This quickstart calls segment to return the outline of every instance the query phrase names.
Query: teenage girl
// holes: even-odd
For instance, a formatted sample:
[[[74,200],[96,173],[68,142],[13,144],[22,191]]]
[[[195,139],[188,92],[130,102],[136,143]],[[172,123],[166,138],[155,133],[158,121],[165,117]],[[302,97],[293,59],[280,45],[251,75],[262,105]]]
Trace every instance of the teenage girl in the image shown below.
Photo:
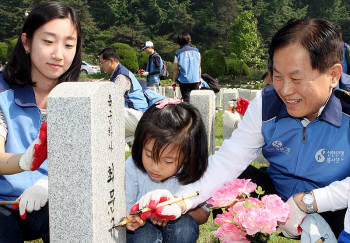
[[[135,134],[135,139],[132,150],[132,156],[126,162],[126,192],[127,210],[132,212],[151,205],[139,206],[143,203],[137,201],[148,192],[157,189],[166,189],[175,193],[180,186],[194,182],[200,179],[207,167],[208,144],[204,125],[198,110],[188,103],[173,99],[167,98],[150,107],[143,115],[138,124]],[[203,206],[194,209],[183,215],[173,216],[171,210],[166,212],[159,208],[151,212],[133,216],[128,216],[131,222],[127,224],[127,242],[177,242],[185,243],[196,242],[199,234],[198,224],[205,223],[209,215],[208,210]],[[158,199],[162,201],[168,201],[171,197]],[[177,216],[177,220],[167,221]],[[176,203],[172,207],[179,207]]]
[[[20,162],[25,151],[25,157],[33,154],[26,155],[29,147],[38,136],[41,125],[46,119],[46,104],[47,96],[54,87],[61,82],[79,80],[81,61],[81,31],[79,19],[74,10],[61,2],[41,2],[29,14],[25,22],[12,56],[0,77],[0,201],[7,201],[19,200],[19,210],[14,210],[7,206],[0,206],[0,242],[22,242],[42,237],[44,242],[49,242],[49,221],[47,199],[48,199],[47,160],[37,170],[30,172],[21,172],[30,169],[31,164],[25,166]],[[39,135],[39,144],[43,142]],[[23,221],[20,216],[25,217],[27,218]]]

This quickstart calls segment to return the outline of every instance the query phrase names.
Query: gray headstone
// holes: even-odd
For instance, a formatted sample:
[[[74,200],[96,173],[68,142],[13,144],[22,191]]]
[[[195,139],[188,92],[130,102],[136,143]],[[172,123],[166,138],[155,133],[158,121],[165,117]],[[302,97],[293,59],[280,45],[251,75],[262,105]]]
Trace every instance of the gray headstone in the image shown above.
[[[226,110],[228,105],[228,101],[232,100],[233,99],[237,99],[239,98],[239,94],[237,89],[233,88],[235,89],[224,89],[223,92],[223,99],[222,103],[223,107],[223,110]]]
[[[221,88],[219,92],[215,94],[216,98],[215,100],[216,104],[216,109],[218,109],[222,108],[223,93],[224,89],[225,88]]]
[[[200,112],[204,123],[205,124],[208,140],[208,144],[209,154],[213,154],[215,151],[215,95],[213,91],[211,90],[193,90],[190,94],[190,103],[196,107]]]
[[[261,90],[251,90],[250,99],[249,98],[250,101],[254,99],[256,97],[257,93],[261,92]]]
[[[125,229],[121,227],[117,228],[113,227],[125,214],[125,203],[124,180],[125,166],[124,149],[125,143],[123,90],[117,89],[115,84],[110,82],[96,82],[74,83],[60,83],[50,94],[47,101],[48,107],[48,139],[49,181],[50,242],[126,242],[125,235]]]
[[[174,92],[173,88],[170,86],[166,86],[164,87],[164,91],[165,95],[163,96],[170,98],[176,98],[177,96],[176,97],[176,92]]]
[[[240,98],[244,98],[248,100],[250,100],[251,96],[251,90],[249,89],[242,89],[240,88],[238,89],[239,95]]]

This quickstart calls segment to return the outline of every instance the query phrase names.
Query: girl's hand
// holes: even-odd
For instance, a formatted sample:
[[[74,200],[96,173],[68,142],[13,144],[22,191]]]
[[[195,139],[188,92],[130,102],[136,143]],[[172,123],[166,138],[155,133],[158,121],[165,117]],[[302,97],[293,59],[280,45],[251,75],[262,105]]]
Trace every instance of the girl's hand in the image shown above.
[[[141,227],[147,222],[143,220],[138,216],[140,215],[130,215],[128,212],[127,214],[127,219],[128,219],[132,222],[130,222],[126,224],[126,228],[129,230],[134,231],[140,227]]]
[[[167,225],[168,221],[169,220],[165,220],[159,219],[155,217],[151,216],[150,219],[151,222],[155,225],[162,226],[160,227],[165,227]]]

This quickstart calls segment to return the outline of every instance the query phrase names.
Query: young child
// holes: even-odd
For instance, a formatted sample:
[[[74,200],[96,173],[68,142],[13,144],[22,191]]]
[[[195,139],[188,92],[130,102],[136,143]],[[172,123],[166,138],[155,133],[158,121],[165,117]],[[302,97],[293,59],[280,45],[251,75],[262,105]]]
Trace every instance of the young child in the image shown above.
[[[166,189],[172,192],[176,192],[180,186],[194,182],[201,178],[207,167],[208,147],[204,124],[198,110],[188,103],[174,99],[166,98],[150,107],[143,115],[136,128],[134,144],[132,150],[132,156],[126,162],[126,174],[125,179],[127,212],[139,210],[139,199],[148,192],[158,189]],[[208,210],[203,206],[194,209],[183,215],[176,220],[167,221],[176,218],[169,212],[162,212],[161,207],[149,213],[133,216],[127,215],[131,222],[127,224],[127,242],[158,242],[157,239],[163,242],[178,242],[185,243],[196,242],[199,234],[198,224],[206,222],[209,215]],[[173,198],[161,198],[160,201],[165,201]],[[173,207],[179,207],[175,203]]]

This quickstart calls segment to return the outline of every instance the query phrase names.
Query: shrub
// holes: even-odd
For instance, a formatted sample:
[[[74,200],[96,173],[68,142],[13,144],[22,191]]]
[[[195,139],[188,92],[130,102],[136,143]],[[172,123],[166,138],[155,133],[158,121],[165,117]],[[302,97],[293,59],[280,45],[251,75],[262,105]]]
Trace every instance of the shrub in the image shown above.
[[[227,69],[226,70],[226,74],[229,74],[237,76],[238,75],[243,75],[248,76],[250,73],[250,69],[247,64],[244,63],[244,62],[234,58],[228,58],[230,59],[226,59],[226,65]]]
[[[2,62],[6,62],[4,61],[8,60],[8,44],[4,42],[0,42],[0,61]]]
[[[115,48],[120,58],[120,61],[122,65],[123,65],[131,71],[133,72],[137,72],[138,68],[139,70],[138,62],[136,54],[136,51],[128,45],[123,43],[115,43],[111,46]]]
[[[202,69],[202,73],[207,73],[213,77],[216,78],[225,74],[226,68],[226,64],[225,59],[223,55],[220,51],[213,49],[214,50],[209,50],[205,52],[202,58],[201,65]]]
[[[10,40],[9,39],[8,44],[7,59],[11,59],[10,58],[15,47],[17,43],[17,40],[19,39],[15,38]]]
[[[138,57],[138,62],[139,68],[141,68],[145,70],[146,70],[146,68],[149,56],[148,54],[144,52],[140,52],[139,56]]]

